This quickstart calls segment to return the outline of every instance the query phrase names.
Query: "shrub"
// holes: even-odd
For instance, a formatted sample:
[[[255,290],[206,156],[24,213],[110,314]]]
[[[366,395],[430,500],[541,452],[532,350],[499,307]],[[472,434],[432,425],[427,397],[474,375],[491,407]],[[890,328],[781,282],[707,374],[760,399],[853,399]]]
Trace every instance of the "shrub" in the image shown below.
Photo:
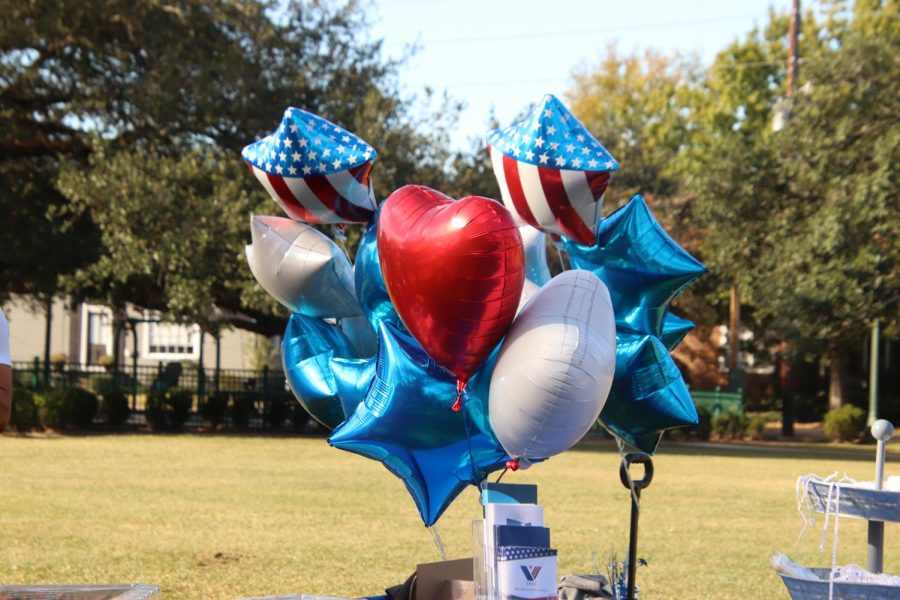
[[[122,426],[127,420],[131,412],[127,396],[121,392],[113,392],[111,391],[103,396],[102,407],[102,413],[109,425],[115,427]]]
[[[756,413],[749,417],[745,432],[746,436],[747,436],[754,440],[758,440],[762,439],[763,434],[767,421],[765,415],[761,413]]]
[[[89,383],[89,387],[94,393],[104,397],[117,391],[117,386],[115,385],[114,376],[110,374],[99,374],[91,377]]]
[[[189,417],[193,402],[193,393],[189,390],[173,390],[169,392],[154,392],[148,395],[145,407],[145,418],[154,431],[181,430]]]
[[[866,421],[866,413],[859,407],[852,405],[844,405],[842,407],[830,410],[825,416],[824,423],[824,429],[827,436],[836,441],[847,441],[857,439],[864,433]]]
[[[202,407],[202,417],[209,422],[211,427],[216,430],[219,427],[223,420],[227,411],[230,395],[226,392],[222,391],[218,391],[210,395],[204,403]]]
[[[155,392],[148,395],[145,404],[145,418],[147,422],[154,431],[163,431],[169,428],[169,423],[165,403],[165,394],[160,392]]]
[[[193,393],[189,390],[173,390],[166,395],[166,407],[168,412],[170,425],[175,431],[180,431],[189,418],[193,402]]]
[[[279,429],[288,418],[292,416],[292,407],[291,405],[294,401],[292,395],[282,394],[269,394],[268,403],[268,410],[265,415],[265,421],[268,427],[274,430]]]
[[[743,439],[749,423],[748,417],[742,413],[738,413],[722,412],[713,420],[712,429],[712,433],[721,439]]]
[[[45,426],[58,429],[74,426],[84,429],[91,427],[99,407],[99,402],[97,396],[89,391],[81,388],[73,387],[71,388],[52,388],[46,391],[43,396],[38,399],[39,412],[41,420]]]
[[[238,393],[233,395],[231,406],[229,410],[229,414],[235,426],[240,430],[248,430],[251,419],[255,412],[254,402],[252,396]]]
[[[66,391],[64,388],[51,388],[46,390],[43,394],[37,397],[36,402],[38,406],[39,417],[44,426],[55,429],[61,429],[67,426],[71,421],[71,407],[68,405]]]
[[[698,422],[697,424],[688,428],[682,428],[686,435],[705,441],[709,441],[712,430],[712,413],[704,406],[697,406]]]
[[[25,432],[39,427],[40,425],[38,410],[34,395],[31,391],[23,388],[14,388],[12,395],[12,408],[10,420],[10,426],[20,432]]]
[[[67,388],[68,396],[71,407],[72,422],[80,429],[86,429],[92,427],[93,421],[99,410],[99,401],[97,396],[89,391],[81,388]]]

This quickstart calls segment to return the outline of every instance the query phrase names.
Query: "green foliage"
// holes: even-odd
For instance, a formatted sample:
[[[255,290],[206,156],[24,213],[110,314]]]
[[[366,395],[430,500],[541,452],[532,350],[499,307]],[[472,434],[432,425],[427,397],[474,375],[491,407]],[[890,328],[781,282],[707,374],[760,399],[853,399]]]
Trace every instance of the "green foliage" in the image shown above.
[[[125,4],[96,0],[53,0],[52,4],[0,0],[0,197],[0,213],[13,216],[0,222],[5,251],[0,260],[0,290],[53,292],[61,279],[67,291],[117,307],[133,304],[204,324],[214,305],[254,317],[236,324],[272,335],[283,331],[283,309],[256,286],[243,257],[248,215],[274,210],[273,202],[240,162],[240,147],[270,132],[289,103],[317,113],[354,131],[379,149],[378,197],[410,181],[439,187],[446,179],[448,129],[459,109],[450,100],[402,96],[396,76],[400,64],[383,56],[380,42],[367,34],[368,15],[363,5],[292,1],[274,7],[266,1],[226,3],[133,1]]]
[[[712,413],[707,408],[700,406],[702,407],[697,407],[698,419],[698,424],[689,428],[690,433],[699,439],[705,441],[710,439],[712,432]]]
[[[748,417],[743,413],[722,412],[712,420],[712,434],[720,439],[731,440],[738,440],[744,437],[748,429],[749,421]]]
[[[24,388],[14,387],[12,394],[12,405],[9,426],[19,432],[26,432],[40,427],[40,421],[37,404],[33,393],[29,390]]]
[[[117,375],[109,374],[97,374],[90,377],[88,386],[92,392],[103,397],[116,392],[121,386],[116,386],[114,378]]]
[[[110,392],[103,395],[102,400],[102,413],[106,420],[108,425],[114,427],[120,427],[126,422],[131,412],[128,396],[121,392]]]
[[[697,64],[677,56],[673,57],[649,50],[641,56],[620,54],[615,46],[609,46],[600,64],[575,74],[573,90],[569,94],[572,111],[621,163],[607,193],[607,202],[614,207],[621,205],[636,193],[641,192],[653,199],[667,199],[676,196],[682,183],[673,163],[689,134],[693,103],[693,90],[699,81],[700,73]]]
[[[51,388],[47,390],[38,399],[38,410],[42,422],[45,426],[55,429],[62,429],[74,426],[83,429],[90,428],[98,411],[99,403],[96,395],[85,389],[74,387],[66,388]]]
[[[764,341],[788,340],[792,354],[838,361],[862,344],[872,320],[878,318],[887,331],[897,332],[900,317],[900,244],[900,208],[895,199],[900,176],[895,166],[900,155],[900,62],[900,41],[894,3],[857,2],[853,21],[834,14],[820,21],[811,12],[804,16],[800,42],[801,67],[793,98],[785,100],[786,17],[774,14],[767,28],[729,46],[717,58],[697,99],[694,141],[679,159],[687,189],[697,195],[695,213],[705,230],[702,251],[713,275],[740,286],[744,320]],[[772,132],[772,116],[777,109],[788,115],[783,130]],[[841,380],[835,389],[848,387]]]
[[[620,169],[613,176],[605,197],[605,213],[622,205],[636,193],[644,195],[659,220],[673,238],[694,255],[703,258],[699,246],[703,233],[695,216],[693,197],[686,188],[685,167],[682,157],[691,146],[696,135],[698,106],[702,105],[701,90],[702,74],[695,60],[649,51],[642,54],[623,54],[611,45],[600,62],[575,74],[573,87],[568,95],[573,112],[619,161]],[[707,276],[680,295],[677,301],[677,312],[701,324],[712,325],[717,323],[715,311],[710,310],[710,303],[715,301],[716,276]],[[551,269],[556,253],[550,252]]]
[[[165,402],[166,398],[164,393],[156,392],[148,394],[145,402],[144,415],[147,422],[154,431],[166,431],[169,427],[169,422]]]
[[[174,390],[167,393],[166,403],[169,410],[169,418],[172,426],[176,431],[180,431],[189,418],[194,399],[193,392],[189,390]]]
[[[217,391],[210,395],[203,404],[201,412],[203,418],[210,423],[213,430],[218,429],[224,418],[227,410],[230,399],[230,393],[223,391]]]
[[[68,408],[65,403],[66,397],[64,388],[50,388],[43,391],[36,399],[40,419],[44,426],[54,429],[61,429],[66,426],[69,420]]]
[[[189,418],[194,399],[193,392],[189,390],[176,389],[164,392],[157,391],[148,395],[145,405],[145,417],[148,423],[154,431],[180,431]]]
[[[71,401],[72,420],[75,426],[81,429],[86,429],[92,427],[94,417],[97,415],[99,407],[99,401],[96,395],[86,390],[79,388],[67,388],[70,403]]]
[[[830,410],[825,416],[824,425],[824,429],[827,436],[833,440],[838,441],[850,441],[858,439],[865,432],[866,418],[866,413],[859,407],[852,405],[844,405],[842,407]]]
[[[761,440],[768,420],[764,414],[760,413],[754,413],[750,415],[745,428],[745,435],[754,440]]]
[[[240,393],[236,393],[232,395],[232,402],[229,410],[229,414],[235,427],[239,430],[245,431],[249,428],[251,420],[256,413],[255,404],[253,395]]]

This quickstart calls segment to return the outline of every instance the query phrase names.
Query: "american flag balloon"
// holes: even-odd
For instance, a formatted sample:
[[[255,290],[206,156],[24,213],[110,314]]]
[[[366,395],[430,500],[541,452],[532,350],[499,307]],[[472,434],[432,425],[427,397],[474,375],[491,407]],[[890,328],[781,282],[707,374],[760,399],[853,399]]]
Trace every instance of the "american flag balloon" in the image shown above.
[[[531,116],[507,128],[491,130],[486,136],[493,167],[505,206],[523,222],[547,233],[557,234],[586,245],[595,244],[594,228],[600,217],[603,194],[607,187],[611,172],[618,169],[618,163],[611,155],[565,107],[555,96],[547,94]]]
[[[374,212],[376,205],[369,173],[377,154],[374,149],[355,135],[320,117],[298,108],[290,107],[285,111],[281,124],[272,134],[245,147],[241,155],[257,178],[289,217],[299,221],[320,224],[368,222]]]

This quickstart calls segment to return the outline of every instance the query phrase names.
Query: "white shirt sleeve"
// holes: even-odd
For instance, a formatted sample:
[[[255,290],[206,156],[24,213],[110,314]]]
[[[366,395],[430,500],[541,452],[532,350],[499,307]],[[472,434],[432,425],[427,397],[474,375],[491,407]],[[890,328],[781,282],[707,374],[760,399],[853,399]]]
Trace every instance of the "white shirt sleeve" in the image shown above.
[[[1,308],[0,310],[0,364],[11,366],[12,364],[10,358],[10,338],[8,322]]]

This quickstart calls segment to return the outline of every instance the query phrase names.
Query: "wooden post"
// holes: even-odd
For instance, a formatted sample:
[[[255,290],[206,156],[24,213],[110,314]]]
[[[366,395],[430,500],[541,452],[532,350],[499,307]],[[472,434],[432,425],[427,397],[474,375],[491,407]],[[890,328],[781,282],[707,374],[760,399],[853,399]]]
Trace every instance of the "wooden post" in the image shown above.
[[[788,98],[792,97],[795,89],[798,73],[798,37],[800,25],[800,4],[799,0],[793,0],[791,13],[789,33],[788,63],[788,67],[786,87],[786,93]]]
[[[740,341],[739,337],[740,329],[740,300],[738,286],[736,282],[731,285],[730,294],[729,334],[728,341],[729,346],[728,363],[729,371],[732,373],[738,369],[739,363],[739,347]]]

